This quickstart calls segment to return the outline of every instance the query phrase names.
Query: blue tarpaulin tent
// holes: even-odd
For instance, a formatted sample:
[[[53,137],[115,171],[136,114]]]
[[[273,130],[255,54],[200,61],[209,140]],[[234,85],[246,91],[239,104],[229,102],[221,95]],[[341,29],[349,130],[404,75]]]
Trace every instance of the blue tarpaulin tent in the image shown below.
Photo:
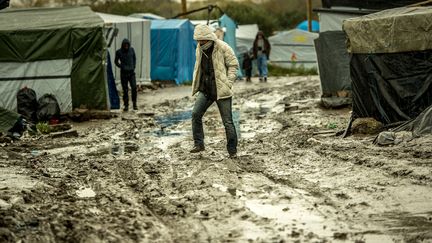
[[[193,72],[195,61],[195,53],[196,43],[193,39],[194,26],[192,24],[189,20],[172,19],[168,20],[153,20],[151,24],[151,79],[154,80],[164,80],[162,81],[174,80],[176,84],[182,84],[189,81],[192,81]]]
[[[235,21],[228,16],[229,15],[224,14],[223,16],[219,18],[219,21],[220,27],[225,28],[226,30],[224,34],[224,40],[234,51],[237,57],[238,55],[237,50],[236,39],[236,35],[237,25]],[[242,77],[242,73],[240,69],[239,69],[237,74],[240,79]]]
[[[296,29],[305,30],[303,31],[308,31],[308,21],[306,20],[297,25]],[[319,32],[320,29],[319,22],[318,22],[314,20],[312,20],[312,32]]]

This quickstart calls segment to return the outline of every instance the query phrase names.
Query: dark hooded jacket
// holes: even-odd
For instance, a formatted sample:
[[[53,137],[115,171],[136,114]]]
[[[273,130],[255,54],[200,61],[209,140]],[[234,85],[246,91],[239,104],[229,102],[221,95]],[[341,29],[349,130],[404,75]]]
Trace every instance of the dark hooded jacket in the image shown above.
[[[264,46],[265,50],[263,50],[263,53],[265,53],[268,59],[270,58],[271,46],[267,38],[265,37],[263,32],[261,31],[260,30],[257,34],[253,44],[253,54],[256,59],[258,54],[259,49],[258,44],[258,36],[261,34],[263,37],[264,42]]]
[[[121,71],[126,72],[132,72],[135,70],[136,64],[136,56],[133,48],[131,47],[130,42],[128,39],[124,39],[122,43],[121,48],[116,51],[115,58],[115,65],[121,69]],[[125,44],[128,44],[129,48],[126,50],[124,47]]]

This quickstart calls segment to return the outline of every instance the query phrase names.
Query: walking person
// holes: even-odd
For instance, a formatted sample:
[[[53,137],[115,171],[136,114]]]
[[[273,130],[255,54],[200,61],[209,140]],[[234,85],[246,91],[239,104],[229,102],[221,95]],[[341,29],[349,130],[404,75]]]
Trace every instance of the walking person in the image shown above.
[[[194,143],[194,148],[189,152],[197,153],[205,150],[204,141],[204,135],[202,119],[210,105],[216,102],[225,128],[227,143],[227,149],[230,157],[236,156],[237,150],[237,135],[232,116],[232,108],[233,84],[237,77],[237,72],[239,68],[239,64],[234,52],[228,44],[218,39],[208,25],[197,25],[195,28],[194,39],[198,41],[198,45],[196,51],[196,60],[193,77],[192,91],[192,95],[198,93],[192,114],[192,127]]]
[[[134,50],[131,46],[129,39],[124,39],[122,42],[121,48],[116,51],[115,58],[115,65],[120,68],[121,83],[123,91],[124,111],[128,111],[129,107],[128,86],[129,84],[131,88],[131,93],[133,105],[133,110],[138,110],[137,103],[137,92],[135,72],[136,62],[136,56]]]
[[[242,65],[246,78],[246,82],[251,82],[252,70],[252,66],[253,54],[251,50],[249,51],[243,55],[243,61]]]
[[[259,78],[260,82],[267,82],[268,72],[267,62],[269,59],[271,48],[271,46],[268,40],[262,31],[259,31],[256,36],[255,40],[253,44],[253,50],[254,56],[257,60],[257,64],[259,73]]]

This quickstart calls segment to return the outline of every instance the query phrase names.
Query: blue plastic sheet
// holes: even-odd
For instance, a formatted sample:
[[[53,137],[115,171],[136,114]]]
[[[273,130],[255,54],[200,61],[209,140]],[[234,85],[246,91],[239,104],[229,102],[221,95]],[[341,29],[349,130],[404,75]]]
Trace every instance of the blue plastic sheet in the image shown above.
[[[226,31],[224,35],[224,40],[234,51],[237,57],[238,58],[239,58],[237,50],[236,39],[236,33],[237,25],[235,21],[228,16],[229,15],[224,14],[223,16],[219,18],[220,26],[221,27],[226,29]],[[242,73],[240,69],[239,69],[237,74],[239,79],[240,78],[242,77]]]
[[[299,24],[298,24],[296,28],[301,30],[308,31],[308,21],[306,20],[304,21]],[[312,20],[312,32],[319,32],[320,29],[319,22],[318,22],[314,20]]]
[[[169,81],[174,80],[176,84],[181,84],[191,82],[193,77],[193,72],[196,56],[195,58],[196,41],[193,40],[194,25],[188,20],[169,19],[171,20],[153,20],[151,26],[151,79],[154,80]]]

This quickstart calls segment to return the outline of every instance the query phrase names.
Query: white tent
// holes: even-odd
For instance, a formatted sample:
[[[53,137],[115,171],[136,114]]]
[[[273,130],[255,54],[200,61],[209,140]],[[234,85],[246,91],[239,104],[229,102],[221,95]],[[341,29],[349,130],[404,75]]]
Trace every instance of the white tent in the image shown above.
[[[114,38],[111,45],[108,49],[110,54],[113,70],[117,85],[120,81],[120,71],[114,64],[115,53],[117,49],[119,49],[124,38],[129,38],[131,45],[134,49],[136,54],[137,64],[135,69],[137,82],[138,84],[151,81],[150,75],[151,65],[151,51],[150,44],[151,40],[150,35],[151,22],[148,20],[130,17],[115,15],[100,13],[96,13],[105,21],[105,27],[108,29],[112,28],[111,35],[114,29],[118,29],[118,33]],[[108,35],[108,42],[110,39],[109,35]]]
[[[303,66],[306,68],[317,68],[317,58],[314,46],[314,39],[318,38],[319,34],[305,31],[297,29],[292,30],[279,32],[278,34],[273,36],[268,39],[272,47],[271,52],[270,59],[271,63],[282,67]]]
[[[163,17],[155,14],[149,13],[135,13],[130,15],[128,16],[130,17],[139,18],[143,19],[154,20],[160,20],[167,19]]]
[[[258,31],[259,31],[259,28],[257,24],[252,24],[248,25],[238,25],[237,31],[236,32],[236,36],[237,48],[241,54],[248,50],[252,48],[254,40]]]

